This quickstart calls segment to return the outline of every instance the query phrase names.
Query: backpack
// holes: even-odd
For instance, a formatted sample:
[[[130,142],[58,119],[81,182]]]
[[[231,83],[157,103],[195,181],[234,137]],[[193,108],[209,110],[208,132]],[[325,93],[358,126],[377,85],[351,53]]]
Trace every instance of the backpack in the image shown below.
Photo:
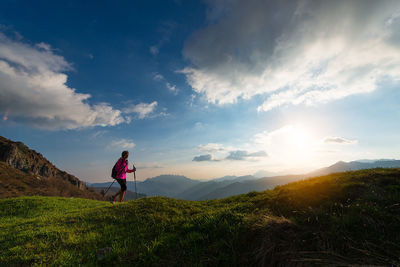
[[[119,171],[116,170],[116,166],[119,160],[115,163],[115,164],[112,169],[111,176],[113,179],[118,179],[116,178],[118,173],[119,173],[124,169],[126,165],[124,163],[122,167]]]

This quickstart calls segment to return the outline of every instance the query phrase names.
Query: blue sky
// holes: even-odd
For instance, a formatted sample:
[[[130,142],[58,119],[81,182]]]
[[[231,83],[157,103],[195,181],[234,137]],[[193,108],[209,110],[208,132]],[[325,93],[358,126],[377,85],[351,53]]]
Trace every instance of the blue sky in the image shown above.
[[[135,163],[139,180],[162,174],[181,174],[198,180],[228,175],[301,173],[332,164],[340,160],[399,158],[400,116],[400,3],[396,1],[260,1],[175,1],[35,1],[1,1],[0,11],[0,135],[21,142],[40,152],[59,167],[89,182],[108,180],[111,167],[124,149],[134,152],[129,159]]]

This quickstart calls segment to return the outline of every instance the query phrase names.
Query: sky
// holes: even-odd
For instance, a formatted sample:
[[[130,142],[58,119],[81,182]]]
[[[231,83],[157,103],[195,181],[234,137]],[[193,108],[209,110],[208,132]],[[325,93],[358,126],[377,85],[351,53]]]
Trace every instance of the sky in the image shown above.
[[[130,151],[130,167],[134,163],[137,168],[137,179],[141,180],[163,174],[175,174],[203,180],[230,175],[254,175],[263,176],[308,172],[337,162],[365,159],[400,159],[400,2],[386,0],[320,1],[315,0],[284,1],[240,0],[84,1],[33,1],[3,0],[0,5],[0,135],[15,141],[21,141],[42,154],[59,168],[75,175],[86,182],[110,181],[111,169],[123,150]]]

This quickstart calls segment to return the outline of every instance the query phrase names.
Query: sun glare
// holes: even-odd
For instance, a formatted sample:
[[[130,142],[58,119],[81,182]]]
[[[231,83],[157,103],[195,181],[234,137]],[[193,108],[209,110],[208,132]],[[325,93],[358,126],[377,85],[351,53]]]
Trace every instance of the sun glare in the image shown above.
[[[292,132],[292,139],[295,146],[300,149],[306,147],[307,143],[309,143],[309,136],[307,132],[303,130],[299,130],[301,131],[296,131]]]
[[[270,136],[269,148],[266,148],[270,151],[276,156],[283,160],[292,166],[297,165],[297,166],[308,165],[312,160],[313,153],[314,149],[314,145],[316,144],[315,133],[310,129],[303,126],[295,125],[288,125],[281,128]]]

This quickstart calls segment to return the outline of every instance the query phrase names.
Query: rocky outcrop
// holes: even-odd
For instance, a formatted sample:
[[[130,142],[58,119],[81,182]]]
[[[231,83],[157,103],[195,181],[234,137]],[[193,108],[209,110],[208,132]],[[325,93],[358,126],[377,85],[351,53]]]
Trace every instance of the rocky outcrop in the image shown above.
[[[35,151],[30,149],[25,145],[21,142],[14,142],[5,138],[0,136],[0,161],[2,161],[14,168],[25,172],[29,174],[38,175],[45,178],[48,178],[52,177],[62,179],[72,184],[82,190],[88,189],[84,182],[80,181],[77,177],[60,170],[50,162],[41,154]]]

